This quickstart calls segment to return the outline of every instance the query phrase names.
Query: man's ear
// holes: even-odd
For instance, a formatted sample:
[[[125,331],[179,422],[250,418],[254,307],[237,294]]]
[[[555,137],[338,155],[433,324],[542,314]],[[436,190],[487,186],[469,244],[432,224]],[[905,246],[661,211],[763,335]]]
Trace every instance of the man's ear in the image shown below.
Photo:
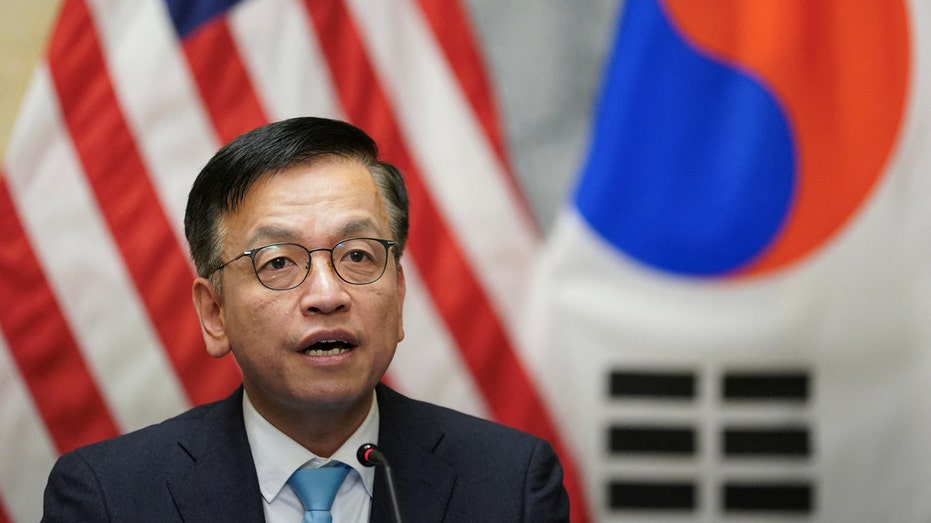
[[[222,301],[213,284],[207,279],[199,277],[194,281],[192,292],[193,300],[200,324],[207,351],[212,357],[219,358],[225,356],[231,350],[225,329],[225,320],[223,310]]]

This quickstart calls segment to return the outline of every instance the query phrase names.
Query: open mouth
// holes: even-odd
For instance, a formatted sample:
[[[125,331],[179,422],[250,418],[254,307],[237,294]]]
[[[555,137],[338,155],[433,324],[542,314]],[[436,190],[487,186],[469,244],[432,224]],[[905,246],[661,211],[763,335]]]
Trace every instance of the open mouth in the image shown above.
[[[332,356],[342,354],[350,351],[355,348],[355,345],[345,340],[337,340],[322,340],[314,343],[305,349],[304,348],[303,354],[310,356]]]

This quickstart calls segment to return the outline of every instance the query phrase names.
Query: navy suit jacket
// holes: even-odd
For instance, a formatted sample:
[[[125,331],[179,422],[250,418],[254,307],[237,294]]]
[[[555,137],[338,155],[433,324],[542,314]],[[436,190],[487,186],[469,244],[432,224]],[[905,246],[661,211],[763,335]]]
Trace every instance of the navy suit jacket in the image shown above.
[[[262,499],[242,416],[242,388],[224,400],[195,408],[175,418],[132,433],[75,450],[60,457],[51,472],[45,493],[43,522],[101,521],[164,522],[264,522]],[[562,468],[551,446],[543,440],[509,428],[434,405],[409,399],[381,384],[376,388],[380,415],[379,448],[392,464],[401,513],[405,522],[464,522],[487,521],[514,522],[553,522],[569,520],[568,498],[562,483]],[[392,522],[384,475],[376,472],[371,522]]]

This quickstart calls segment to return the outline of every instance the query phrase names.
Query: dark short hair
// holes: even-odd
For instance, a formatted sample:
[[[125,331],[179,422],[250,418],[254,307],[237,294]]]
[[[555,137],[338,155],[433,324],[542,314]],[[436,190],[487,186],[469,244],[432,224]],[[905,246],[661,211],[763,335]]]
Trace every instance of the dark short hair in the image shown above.
[[[395,167],[378,159],[377,145],[365,132],[345,122],[317,117],[299,117],[271,123],[241,135],[219,150],[200,171],[189,194],[184,221],[185,234],[198,275],[205,277],[221,263],[221,223],[223,217],[236,211],[255,182],[264,176],[271,175],[298,165],[310,165],[318,161],[336,158],[358,161],[369,171],[378,187],[389,218],[393,239],[397,244],[394,250],[396,259],[400,258],[406,242],[409,224],[407,191],[401,174]]]

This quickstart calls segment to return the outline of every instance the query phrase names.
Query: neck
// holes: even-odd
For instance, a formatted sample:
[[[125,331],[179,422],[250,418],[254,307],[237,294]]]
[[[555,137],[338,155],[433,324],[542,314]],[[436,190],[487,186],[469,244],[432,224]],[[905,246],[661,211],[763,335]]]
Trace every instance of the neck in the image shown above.
[[[351,405],[327,406],[302,406],[292,409],[271,408],[256,402],[251,395],[249,398],[257,412],[280,431],[316,455],[325,458],[331,457],[352,435],[359,428],[366,418],[374,400],[374,393],[364,395],[363,399]]]

